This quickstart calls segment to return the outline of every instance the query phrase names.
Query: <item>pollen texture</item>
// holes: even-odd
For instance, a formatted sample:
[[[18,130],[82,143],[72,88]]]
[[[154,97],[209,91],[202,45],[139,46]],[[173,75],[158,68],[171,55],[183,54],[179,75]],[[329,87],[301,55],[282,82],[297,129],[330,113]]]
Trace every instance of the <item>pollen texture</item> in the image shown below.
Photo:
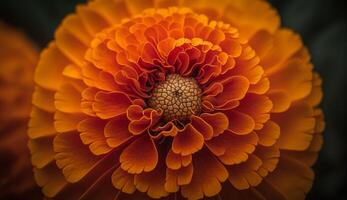
[[[166,80],[158,84],[153,91],[152,95],[148,102],[149,106],[157,110],[161,109],[163,112],[163,116],[166,121],[174,120],[178,120],[181,122],[186,122],[192,114],[196,114],[200,113],[201,107],[201,90],[198,85],[194,78],[183,77],[177,74],[171,74],[166,77]]]

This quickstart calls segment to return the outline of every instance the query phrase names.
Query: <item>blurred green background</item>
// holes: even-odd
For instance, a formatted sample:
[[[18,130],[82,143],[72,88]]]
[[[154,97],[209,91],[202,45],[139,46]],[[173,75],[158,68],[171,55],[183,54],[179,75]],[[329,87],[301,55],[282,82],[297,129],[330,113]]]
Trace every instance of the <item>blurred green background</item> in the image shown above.
[[[346,130],[347,110],[345,105],[347,101],[346,95],[347,91],[347,26],[346,18],[347,12],[346,1],[340,0],[270,0],[274,7],[278,9],[282,19],[283,26],[289,27],[300,33],[303,38],[305,44],[310,50],[315,68],[322,76],[325,95],[322,105],[326,115],[327,126],[324,137],[325,141],[323,148],[318,161],[314,168],[316,172],[316,179],[313,188],[307,199],[327,199],[332,200],[347,199],[347,193],[345,192],[347,163],[347,134]],[[9,24],[23,30],[41,47],[45,47],[49,41],[53,39],[54,30],[66,14],[73,12],[76,4],[86,2],[83,0],[0,0],[0,18]]]

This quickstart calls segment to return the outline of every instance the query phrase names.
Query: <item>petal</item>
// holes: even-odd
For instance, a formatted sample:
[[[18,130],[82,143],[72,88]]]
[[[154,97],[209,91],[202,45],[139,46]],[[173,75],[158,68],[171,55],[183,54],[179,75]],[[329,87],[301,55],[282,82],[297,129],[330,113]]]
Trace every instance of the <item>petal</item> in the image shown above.
[[[106,154],[107,153],[111,151],[112,149],[108,144],[105,137],[104,133],[104,129],[106,122],[103,120],[96,118],[89,118],[81,121],[78,125],[78,130],[80,133],[80,137],[83,143],[90,146],[89,147],[89,148],[93,154],[98,155]]]
[[[199,199],[205,196],[210,197],[215,195],[219,193],[222,188],[221,183],[225,181],[228,177],[228,173],[224,166],[207,150],[205,149],[198,152],[193,158],[194,171],[191,183],[187,185],[183,185],[181,188],[181,192],[184,197],[190,199]]]
[[[288,59],[301,49],[302,45],[302,43],[300,37],[292,31],[288,29],[280,29],[273,34],[273,48],[265,54],[261,61],[261,65],[264,66],[265,71],[267,74],[272,72],[273,71],[278,69],[281,64],[282,64]]]
[[[252,153],[255,149],[255,147],[258,141],[258,136],[254,133],[250,133],[250,134],[242,136],[234,135],[230,144],[229,148],[227,148],[224,154],[220,156],[219,157],[219,158],[223,163],[227,165],[231,165],[238,164],[247,160],[249,156],[247,155]],[[227,133],[230,134],[232,133]]]
[[[62,72],[64,68],[69,62],[63,54],[59,51],[54,43],[51,43],[47,49],[43,51],[35,73],[35,82],[41,87],[50,90],[51,90],[57,91],[61,84],[63,79]]]
[[[158,162],[158,153],[155,145],[152,139],[147,135],[146,135],[137,139],[131,144],[127,147],[125,149],[122,153],[120,157],[120,161],[122,169],[132,174],[139,174],[143,172],[149,172],[153,170],[156,166]]]
[[[210,125],[213,129],[213,137],[219,136],[221,134],[229,127],[229,121],[227,117],[224,113],[219,112],[217,113],[212,113],[214,114],[208,113],[202,113],[200,117]]]
[[[34,167],[40,169],[46,166],[54,160],[54,152],[52,146],[53,146],[52,143],[53,139],[49,137],[47,137],[43,138],[33,139],[29,140],[28,145],[29,148],[31,153],[31,161]]]
[[[288,110],[291,104],[291,99],[288,94],[284,91],[278,90],[271,90],[271,91],[267,93],[267,95],[271,100],[273,104],[273,108],[272,108],[271,112],[280,113],[285,111]]]
[[[67,181],[72,183],[77,182],[80,180],[91,171],[100,159],[100,157],[95,156],[89,151],[88,147],[83,144],[77,132],[71,132],[67,133],[62,133],[55,137],[53,144],[54,150],[56,153],[55,157],[57,165],[62,170],[65,177]]]
[[[229,173],[230,174],[228,179],[231,183],[236,189],[241,190],[247,189],[251,187],[257,186],[262,181],[262,177],[257,173],[257,171],[260,167],[262,165],[262,161],[258,158],[256,156],[250,155],[248,160],[245,162],[238,165],[231,166],[227,167],[227,169]]]
[[[75,87],[70,84],[65,84],[61,86],[61,87],[55,95],[55,106],[57,110],[68,113],[80,113],[81,111],[81,106],[80,106],[82,98],[80,93]]]
[[[204,138],[202,134],[194,128],[191,124],[187,124],[184,129],[177,134],[174,138],[172,144],[172,148],[173,152],[177,154],[181,154],[182,156],[186,156],[194,153],[200,150],[203,146],[204,142]]]
[[[277,114],[272,114],[272,120],[280,126],[281,130],[280,137],[278,141],[280,149],[293,150],[303,150],[307,149],[310,144],[312,140],[315,126],[315,120],[314,115],[313,108],[307,104],[302,102],[302,103],[298,102],[291,106],[289,110],[283,113]]]
[[[240,30],[241,35],[248,38],[252,35],[259,30],[263,29],[268,31],[272,33],[277,30],[280,25],[280,20],[279,16],[274,8],[268,2],[259,0],[254,1],[252,0],[236,0],[229,4],[225,9],[226,11],[223,16],[223,21],[231,23]]]
[[[76,11],[82,22],[84,26],[89,33],[90,35],[94,35],[109,26],[110,26],[107,21],[96,12],[90,7],[81,5],[79,5],[78,7],[77,5]]]
[[[55,112],[54,101],[54,92],[44,89],[39,86],[36,86],[33,96],[32,102],[34,106],[35,106],[45,111],[50,112]]]
[[[112,183],[114,187],[120,190],[125,193],[131,194],[135,192],[136,188],[134,184],[134,175],[130,174],[122,169],[123,168],[119,167],[113,172],[112,177]]]
[[[132,104],[130,98],[126,95],[122,93],[116,92],[109,92],[111,93],[103,92],[98,92],[95,97],[95,102],[93,107],[97,115],[98,116],[103,119],[108,119],[113,117],[118,116],[126,112],[127,108]]]
[[[193,115],[191,117],[191,123],[194,128],[200,133],[204,136],[205,140],[211,139],[212,138],[214,133],[213,130],[212,126],[205,121],[201,118],[197,116]]]
[[[181,169],[174,170],[167,168],[166,171],[166,176],[165,189],[169,192],[176,192],[179,190],[179,186],[184,185],[186,185],[190,183],[192,179],[193,173],[193,166],[194,165],[190,164],[188,166],[180,168]]]
[[[162,165],[158,164],[155,169],[150,172],[140,173],[142,174],[136,174],[134,179],[134,183],[137,189],[142,192],[146,192],[149,197],[154,198],[158,198],[156,199],[170,195],[169,194],[165,189],[165,175],[166,177],[165,165]]]
[[[29,137],[33,139],[36,138],[54,135],[56,134],[56,131],[54,127],[54,115],[51,113],[46,112],[35,107],[34,106],[31,113],[31,117],[29,123],[29,128],[28,133]]]
[[[311,188],[314,176],[314,174],[312,170],[304,164],[289,158],[286,158],[282,155],[280,161],[275,171],[268,176],[266,180],[269,184],[281,193],[288,199],[305,199],[306,195]]]
[[[220,105],[224,105],[224,104],[233,100],[238,100],[243,99],[249,87],[249,82],[245,77],[239,76],[233,76],[222,82],[223,88],[223,92],[217,95],[213,98],[215,104]]]
[[[312,73],[310,64],[306,64],[302,61],[298,59],[291,59],[284,65],[283,69],[277,71],[269,76],[271,84],[271,90],[280,90],[285,91],[292,100],[297,100],[305,97],[311,92],[312,86]]]
[[[192,155],[185,156],[179,155],[181,154],[176,154],[171,150],[170,150],[167,155],[166,158],[166,164],[168,168],[175,170],[180,169],[182,167],[186,167],[191,163],[192,159]]]
[[[77,39],[77,37],[70,33],[64,28],[60,27],[56,30],[55,34],[56,44],[59,50],[68,58],[75,64],[78,66],[83,66],[84,59],[84,55],[87,49],[87,46],[85,45]]]
[[[267,96],[248,93],[246,96],[241,102],[239,107],[235,109],[243,113],[247,114],[252,117],[255,123],[255,125],[254,129],[257,130],[261,129],[264,123],[268,120],[269,120],[270,116],[269,112],[270,112],[273,106],[273,104],[271,101]]]
[[[67,184],[68,184],[60,170],[55,164],[53,164],[41,169],[34,168],[34,176],[37,183],[42,189],[43,194],[48,197],[51,198],[55,196],[61,191],[64,189]]]
[[[256,52],[258,56],[262,59],[263,59],[266,54],[273,48],[274,43],[272,35],[267,31],[265,30],[260,30],[250,39],[249,43]]]
[[[257,134],[259,138],[259,144],[263,145],[264,146],[271,146],[275,144],[280,136],[280,127],[274,122],[270,120],[266,122],[261,130],[257,131]]]
[[[257,173],[263,177],[266,177],[269,173],[274,171],[276,168],[279,161],[280,153],[280,151],[276,145],[269,147],[261,146],[257,146],[257,147],[254,153],[255,156],[262,160],[262,164],[258,170],[257,169]]]
[[[230,110],[232,111],[226,111],[225,113],[228,118],[229,122],[228,130],[236,134],[240,135],[244,135],[249,133],[252,132],[255,126],[255,122],[254,122],[253,118],[246,114],[241,112]]]
[[[54,126],[58,133],[59,132],[67,132],[72,131],[77,129],[77,124],[81,121],[86,117],[84,114],[70,114],[58,111],[55,113],[54,120],[55,118],[54,125]]]
[[[107,144],[111,147],[116,148],[130,140],[134,136],[129,132],[128,127],[129,121],[124,114],[119,116],[115,117],[108,122],[107,123],[104,130],[105,135],[107,139]]]

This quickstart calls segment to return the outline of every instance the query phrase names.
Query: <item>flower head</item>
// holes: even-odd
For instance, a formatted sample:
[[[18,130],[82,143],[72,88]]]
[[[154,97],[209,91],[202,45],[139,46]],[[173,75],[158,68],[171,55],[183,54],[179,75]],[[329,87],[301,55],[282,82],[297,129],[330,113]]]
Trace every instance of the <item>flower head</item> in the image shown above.
[[[34,88],[33,75],[35,66],[38,59],[38,52],[36,48],[23,33],[0,22],[0,111],[0,158],[1,162],[0,171],[0,191],[1,189],[0,199],[17,199],[24,198],[25,193],[30,193],[34,196],[40,194],[33,178],[29,152],[27,148],[27,141],[26,130],[31,108],[31,96]]]
[[[308,52],[296,34],[289,30],[279,28],[279,19],[275,11],[264,1],[223,1],[218,5],[209,2],[179,1],[125,1],[97,0],[77,7],[77,13],[68,16],[56,32],[55,39],[43,53],[34,78],[37,84],[33,101],[34,105],[29,132],[34,169],[37,181],[46,196],[58,198],[67,196],[90,199],[101,193],[108,199],[116,198],[120,199],[179,198],[198,199],[215,196],[225,200],[231,197],[264,197],[270,199],[302,199],[311,187],[313,174],[310,168],[320,148],[323,122],[321,111],[316,108],[321,99],[320,80],[318,74],[313,74]]]

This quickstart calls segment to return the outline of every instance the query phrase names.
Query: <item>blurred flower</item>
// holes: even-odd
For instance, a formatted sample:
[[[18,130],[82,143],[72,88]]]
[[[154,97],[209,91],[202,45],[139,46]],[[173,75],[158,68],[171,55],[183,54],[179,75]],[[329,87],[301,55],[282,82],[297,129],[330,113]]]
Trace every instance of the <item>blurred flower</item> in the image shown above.
[[[0,22],[0,111],[0,158],[1,162],[0,171],[0,188],[1,192],[0,199],[16,198],[23,198],[25,194],[29,193],[33,196],[36,185],[33,177],[29,151],[27,145],[28,139],[26,134],[27,125],[32,105],[30,101],[34,87],[33,76],[34,72],[34,68],[38,59],[38,52],[35,46],[19,31],[11,28]]]
[[[303,199],[311,187],[314,176],[311,168],[321,147],[324,124],[321,110],[317,108],[322,96],[320,77],[313,72],[309,54],[298,36],[289,29],[280,28],[280,20],[275,10],[267,3],[261,0],[211,1],[126,1],[96,0],[77,7],[76,14],[68,15],[56,32],[55,39],[43,53],[36,70],[35,80],[37,84],[33,99],[34,106],[29,127],[30,146],[36,179],[46,197],[78,199],[146,199],[153,198],[176,199],[197,199],[214,196],[218,199]]]

